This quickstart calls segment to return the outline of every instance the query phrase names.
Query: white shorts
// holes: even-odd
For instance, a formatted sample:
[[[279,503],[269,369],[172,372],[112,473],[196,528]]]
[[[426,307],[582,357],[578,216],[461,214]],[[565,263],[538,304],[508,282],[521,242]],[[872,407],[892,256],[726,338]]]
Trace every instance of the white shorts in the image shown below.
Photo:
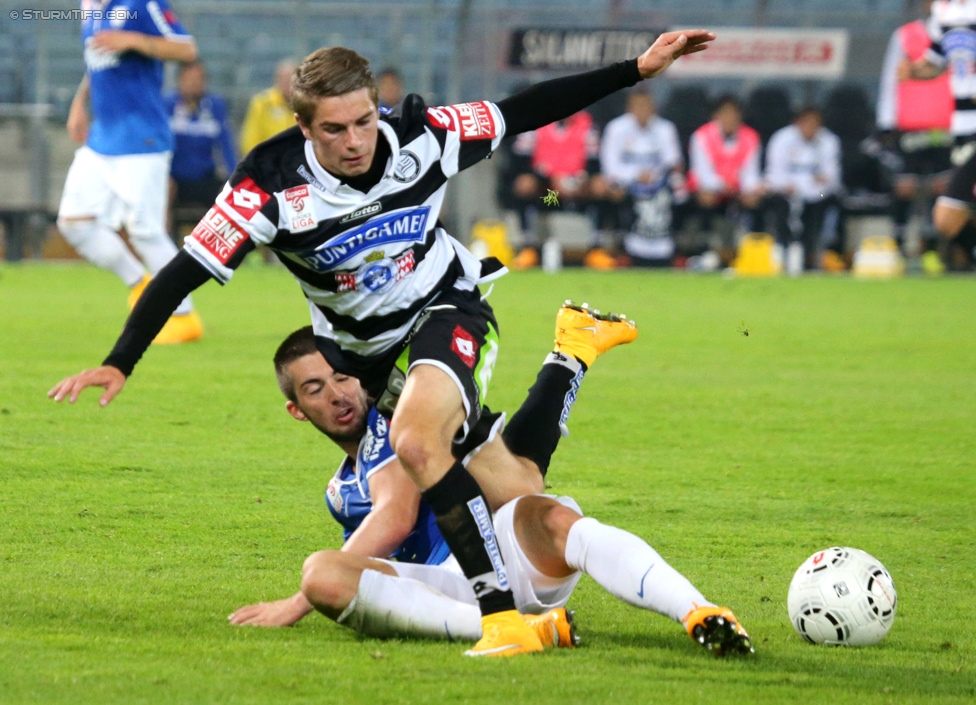
[[[78,218],[93,217],[106,226],[118,231],[123,225],[129,232],[165,232],[169,172],[172,152],[114,156],[102,155],[83,145],[76,152],[66,178],[58,213],[59,218]]]
[[[517,542],[514,527],[515,508],[520,498],[516,498],[499,509],[494,516],[494,529],[505,564],[509,583],[513,593],[517,609],[523,613],[537,614],[566,605],[581,576],[578,571],[564,578],[551,578],[540,573],[530,562]],[[478,604],[472,589],[452,554],[445,562],[438,565],[430,565],[390,562],[399,576],[419,580],[449,597],[470,604]],[[554,498],[560,504],[583,515],[581,509],[574,499],[564,496],[542,495]]]

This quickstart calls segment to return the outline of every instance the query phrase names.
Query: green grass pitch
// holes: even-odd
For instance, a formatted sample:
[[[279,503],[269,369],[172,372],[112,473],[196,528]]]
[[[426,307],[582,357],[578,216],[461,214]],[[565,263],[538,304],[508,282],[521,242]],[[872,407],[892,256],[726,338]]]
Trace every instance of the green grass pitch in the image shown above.
[[[87,703],[483,702],[487,703],[654,702],[833,703],[973,702],[976,697],[975,572],[976,558],[976,341],[974,279],[962,278],[868,282],[819,277],[767,281],[645,272],[513,274],[498,282],[491,298],[499,317],[503,344],[490,395],[492,406],[512,410],[520,402],[550,344],[555,310],[566,297],[625,313],[638,321],[640,339],[599,359],[588,377],[549,476],[553,491],[573,495],[589,514],[641,535],[712,599],[735,609],[757,644],[754,659],[712,660],[667,619],[623,605],[584,577],[574,599],[583,646],[533,657],[484,661],[463,660],[461,644],[363,639],[315,614],[291,629],[232,628],[224,617],[241,605],[288,596],[297,589],[301,561],[315,549],[340,545],[321,496],[340,454],[310,429],[286,416],[269,360],[282,337],[308,320],[297,285],[280,268],[244,268],[226,289],[208,283],[195,297],[208,331],[201,344],[150,350],[119,399],[103,410],[91,390],[73,407],[51,403],[44,394],[59,379],[102,360],[125,318],[125,291],[112,276],[86,266],[27,265],[0,267],[0,703]],[[849,544],[878,556],[892,573],[900,596],[898,617],[886,641],[866,649],[817,648],[800,641],[787,620],[785,591],[796,567],[816,549]]]

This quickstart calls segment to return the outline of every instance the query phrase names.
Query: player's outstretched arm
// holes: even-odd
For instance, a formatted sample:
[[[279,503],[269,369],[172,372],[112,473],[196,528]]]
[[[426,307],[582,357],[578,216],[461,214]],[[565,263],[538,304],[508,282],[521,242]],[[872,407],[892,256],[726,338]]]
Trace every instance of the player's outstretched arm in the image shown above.
[[[706,30],[696,29],[667,32],[659,36],[652,46],[638,58],[638,69],[642,78],[647,79],[655,77],[664,71],[681,56],[702,51],[708,48],[708,42],[715,40],[715,34]]]
[[[704,51],[715,37],[714,33],[699,29],[663,33],[646,52],[636,59],[616,63],[597,70],[542,82],[501,101],[497,105],[505,120],[505,133],[509,136],[537,129],[548,124],[568,117],[616,91],[630,87],[641,81],[658,75],[682,55]]]

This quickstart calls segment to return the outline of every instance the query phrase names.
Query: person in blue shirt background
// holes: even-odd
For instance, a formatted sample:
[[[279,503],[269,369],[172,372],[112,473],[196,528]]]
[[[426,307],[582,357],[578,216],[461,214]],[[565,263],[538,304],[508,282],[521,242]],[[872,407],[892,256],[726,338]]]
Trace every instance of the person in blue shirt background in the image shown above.
[[[82,145],[76,152],[66,178],[57,220],[62,235],[85,259],[116,274],[130,289],[129,304],[132,309],[153,274],[159,272],[178,252],[166,229],[168,178],[173,142],[161,91],[164,61],[193,62],[198,54],[195,41],[181,25],[165,0],[83,0],[81,33],[86,71],[70,107],[67,129],[72,140]],[[201,338],[203,327],[187,296],[154,341],[158,343],[179,343]],[[132,251],[119,235],[125,228]]]
[[[165,105],[174,139],[173,157],[170,170],[171,186],[171,205],[198,204],[208,207],[214,202],[226,179],[233,171],[238,160],[235,141],[228,124],[226,104],[221,97],[208,91],[205,67],[198,60],[180,65],[177,81],[177,91],[165,96]],[[221,157],[219,168],[217,157]]]

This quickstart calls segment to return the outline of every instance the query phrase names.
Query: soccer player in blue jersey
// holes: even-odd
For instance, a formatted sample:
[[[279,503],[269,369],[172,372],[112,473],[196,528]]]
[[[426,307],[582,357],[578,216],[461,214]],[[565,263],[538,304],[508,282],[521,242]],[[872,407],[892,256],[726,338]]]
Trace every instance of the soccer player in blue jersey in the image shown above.
[[[343,526],[345,543],[341,551],[319,551],[305,561],[301,591],[288,599],[242,607],[228,618],[232,623],[262,626],[290,626],[315,609],[341,624],[371,637],[414,636],[479,640],[483,632],[474,591],[451,556],[430,509],[396,458],[389,440],[389,423],[370,403],[357,379],[337,373],[319,353],[310,327],[295,332],[280,345],[275,357],[276,374],[289,413],[298,420],[310,422],[348,454],[328,486],[325,497],[331,514]],[[566,605],[583,571],[618,598],[638,607],[658,612],[682,624],[696,641],[716,654],[751,652],[751,641],[730,610],[713,605],[644,541],[629,533],[585,517],[570,497],[529,495],[493,508],[495,530],[518,608],[545,645],[573,646],[575,638]],[[608,328],[634,325],[565,306],[557,317],[556,348],[546,359],[529,398],[502,433],[504,440],[519,449],[526,472],[545,475],[585,371],[567,350],[566,317],[582,319],[598,338]],[[489,412],[457,455],[473,457],[503,425],[504,417]],[[535,441],[525,446],[520,438],[527,414],[536,417],[531,425]]]
[[[116,274],[131,290],[129,302],[132,308],[152,275],[161,270],[178,252],[166,229],[168,179],[173,140],[161,93],[164,60],[194,61],[198,52],[193,38],[183,29],[165,0],[134,0],[97,2],[84,0],[81,32],[86,70],[70,109],[67,126],[71,140],[83,144],[76,153],[67,176],[58,213],[58,226],[63,236],[85,259]],[[187,296],[155,339],[156,343],[177,343],[198,339],[202,334],[202,325]],[[124,227],[137,258],[118,234]]]
[[[234,138],[229,126],[227,107],[222,97],[208,90],[206,70],[202,63],[196,61],[180,65],[177,81],[178,90],[164,97],[170,126],[174,135],[174,146],[170,175],[175,187],[173,204],[194,204],[208,207],[216,198],[237,163],[237,151]]]

